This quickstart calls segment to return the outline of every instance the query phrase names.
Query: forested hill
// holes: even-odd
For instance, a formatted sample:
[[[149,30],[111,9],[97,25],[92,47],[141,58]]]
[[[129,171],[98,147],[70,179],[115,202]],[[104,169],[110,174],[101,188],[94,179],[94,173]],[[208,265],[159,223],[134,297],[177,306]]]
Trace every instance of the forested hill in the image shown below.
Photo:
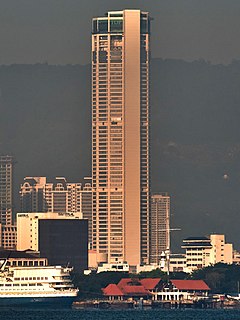
[[[240,68],[240,62],[236,61],[228,65],[213,65],[203,61],[186,62],[179,60],[171,60],[153,59],[151,69],[151,135],[152,191],[169,192],[172,197],[172,225],[182,228],[182,231],[173,233],[173,246],[179,245],[182,238],[186,236],[203,235],[213,232],[226,234],[229,242],[234,241],[236,248],[240,249],[239,228],[240,200]],[[71,181],[78,181],[91,173],[91,143],[90,66],[71,65],[59,66],[43,64],[21,65],[0,66],[0,154],[13,154],[16,160],[15,171],[15,195],[24,176],[65,176]]]

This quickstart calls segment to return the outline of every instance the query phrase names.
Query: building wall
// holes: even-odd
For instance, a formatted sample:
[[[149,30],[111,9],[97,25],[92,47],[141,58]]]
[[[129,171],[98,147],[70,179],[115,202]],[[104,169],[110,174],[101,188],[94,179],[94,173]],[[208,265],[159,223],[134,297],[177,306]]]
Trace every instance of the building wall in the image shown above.
[[[89,249],[92,249],[92,188],[91,183],[87,182],[84,186],[81,193],[81,210],[83,219],[87,219],[88,221],[88,243]]]
[[[224,253],[224,257],[225,263],[232,264],[233,262],[233,244],[227,243],[229,244],[225,244]]]
[[[182,272],[187,272],[186,263],[186,257],[185,255],[175,254],[174,256],[174,254],[170,256],[169,271],[172,272],[179,272],[184,271]],[[165,271],[166,273],[166,270],[162,270]]]
[[[44,257],[47,257],[50,265],[61,265],[65,266],[68,265],[73,266],[75,270],[81,272],[86,269],[88,269],[88,227],[87,220],[67,219],[39,219],[39,233],[38,238],[40,254]]]
[[[147,29],[141,31],[142,19],[148,27],[149,18],[147,13],[143,13],[138,10],[125,10],[116,12],[108,12],[107,17],[93,18],[92,51],[92,165],[93,187],[93,247],[97,252],[98,256],[106,255],[109,263],[127,260],[130,265],[134,265],[144,262],[148,262],[149,256],[149,136],[149,114],[148,109],[149,101],[148,96],[149,88],[149,33]]]
[[[213,264],[215,264],[219,262],[228,263],[230,263],[231,264],[233,260],[233,248],[232,244],[226,244],[225,241],[225,235],[221,234],[211,234],[210,237],[211,243],[213,247],[212,249],[211,260]]]
[[[41,219],[71,219],[73,220],[82,218],[82,215],[57,213],[48,212],[48,213],[41,212],[39,213],[17,213],[17,250],[21,251],[30,249],[35,251],[39,251],[39,226],[38,221]]]
[[[182,248],[186,250],[186,266],[189,272],[193,271],[194,269],[206,267],[212,264],[213,265],[220,262],[223,263],[233,264],[233,244],[225,244],[225,235],[217,234],[213,234],[208,238],[203,237],[199,237],[193,238],[195,237],[188,238],[183,240]]]
[[[208,266],[211,262],[211,258],[212,246],[210,241],[211,240],[206,237],[189,237],[191,238],[184,239],[183,242],[182,248],[186,250],[186,266],[189,270],[190,273],[193,270],[202,268]]]
[[[1,247],[2,247],[7,250],[14,249],[16,249],[17,241],[17,230],[16,225],[12,225],[2,226],[0,224],[0,228],[2,228],[2,231],[0,236],[1,238]]]

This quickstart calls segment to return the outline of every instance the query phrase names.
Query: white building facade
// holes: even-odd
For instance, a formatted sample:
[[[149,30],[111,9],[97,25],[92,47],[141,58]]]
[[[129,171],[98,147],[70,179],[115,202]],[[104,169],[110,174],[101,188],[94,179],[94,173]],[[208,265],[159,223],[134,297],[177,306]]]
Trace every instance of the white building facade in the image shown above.
[[[225,235],[219,234],[212,234],[208,237],[190,237],[183,240],[182,248],[185,249],[186,265],[185,272],[191,272],[197,269],[200,269],[218,263],[222,263],[233,264],[233,245],[225,242]]]

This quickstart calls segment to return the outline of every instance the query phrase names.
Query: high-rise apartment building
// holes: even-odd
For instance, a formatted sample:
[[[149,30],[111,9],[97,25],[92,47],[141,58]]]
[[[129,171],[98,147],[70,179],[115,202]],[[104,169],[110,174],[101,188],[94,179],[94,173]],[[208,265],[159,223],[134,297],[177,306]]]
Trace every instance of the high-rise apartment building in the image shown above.
[[[103,17],[94,18],[92,22],[92,155],[93,199],[93,247],[98,253],[99,261],[116,262],[126,261],[133,266],[142,263],[148,263],[149,257],[149,110],[149,58],[150,18],[148,13],[137,10],[110,11]]]
[[[20,191],[21,212],[27,213],[32,212],[43,212],[74,213],[81,213],[83,218],[84,219],[88,219],[88,224],[89,228],[88,232],[89,236],[89,245],[91,248],[92,238],[92,193],[91,178],[84,178],[86,184],[78,183],[70,183],[63,177],[56,177],[53,182],[47,182],[46,177],[25,177],[24,182],[21,186]]]
[[[169,245],[170,247],[170,196],[164,192],[159,194],[155,194],[151,196],[150,232],[150,259],[151,263],[159,263],[161,255],[161,253],[167,251],[165,250],[170,250]]]
[[[6,155],[4,156],[0,156],[0,222],[3,226],[12,224],[13,204],[13,157],[11,156]]]
[[[24,180],[23,184],[21,184],[20,191],[19,190],[20,198],[21,212],[44,212],[45,210],[44,191],[47,181],[46,177],[25,177]]]

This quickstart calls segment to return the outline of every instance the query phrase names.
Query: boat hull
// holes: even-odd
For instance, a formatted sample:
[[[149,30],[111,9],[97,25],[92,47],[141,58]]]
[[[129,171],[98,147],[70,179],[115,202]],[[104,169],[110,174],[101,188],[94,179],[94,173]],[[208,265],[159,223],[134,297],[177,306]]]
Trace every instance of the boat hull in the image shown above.
[[[63,308],[71,308],[72,304],[75,299],[75,297],[26,297],[1,297],[0,295],[0,307],[5,307],[36,308],[58,308],[56,309]]]

